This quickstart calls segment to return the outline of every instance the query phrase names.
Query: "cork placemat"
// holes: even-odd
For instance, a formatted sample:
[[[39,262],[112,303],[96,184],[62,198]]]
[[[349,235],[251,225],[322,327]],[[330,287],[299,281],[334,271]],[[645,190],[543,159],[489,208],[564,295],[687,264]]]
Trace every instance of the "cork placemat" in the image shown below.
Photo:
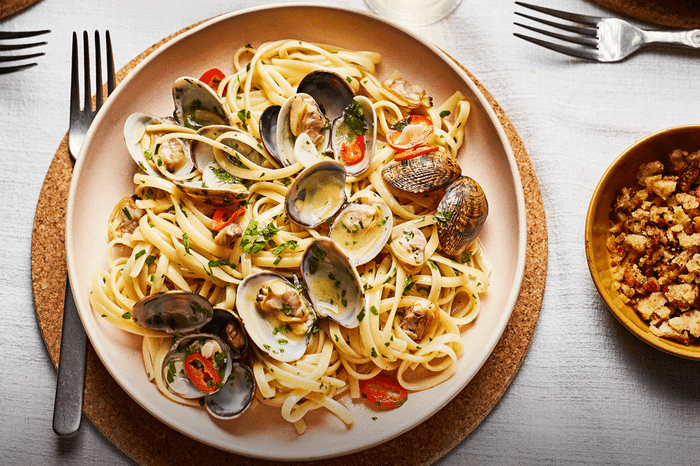
[[[41,0],[3,0],[0,3],[0,20],[6,17],[16,13]]]
[[[700,28],[700,3],[696,0],[592,0],[597,4],[646,22],[671,28],[680,28],[685,29]]]
[[[448,405],[426,421],[398,437],[379,446],[338,458],[334,461],[356,465],[395,464],[430,465],[450,451],[470,434],[492,410],[513,380],[526,354],[534,334],[544,294],[548,255],[548,246],[545,213],[537,178],[522,141],[503,110],[483,86],[467,72],[493,107],[510,141],[522,179],[527,210],[527,250],[524,280],[511,318],[494,351],[474,378]],[[92,347],[88,345],[87,363],[83,413],[110,442],[140,465],[171,466],[197,464],[277,465],[286,463],[251,458],[221,451],[192,439],[166,426],[142,408],[123,391],[103,366]],[[37,320],[51,360],[57,366],[59,351],[66,268],[64,244],[64,220],[70,178],[73,166],[68,150],[67,135],[60,144],[48,171],[39,197],[32,236],[31,271]],[[117,77],[119,81],[149,54],[187,28],[152,46],[120,70]],[[288,464],[321,464],[315,461]]]

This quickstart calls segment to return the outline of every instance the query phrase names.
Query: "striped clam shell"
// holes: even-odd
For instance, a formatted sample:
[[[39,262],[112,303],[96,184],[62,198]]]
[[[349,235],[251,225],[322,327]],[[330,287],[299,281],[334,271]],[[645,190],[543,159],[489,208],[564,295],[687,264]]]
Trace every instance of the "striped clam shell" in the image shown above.
[[[424,193],[438,190],[450,184],[461,176],[461,168],[455,159],[445,152],[439,151],[430,154],[426,154],[405,160],[399,161],[394,160],[387,164],[382,171],[382,176],[385,182],[391,186],[406,192],[415,193]]]
[[[483,189],[476,181],[471,178],[464,176],[447,188],[444,196],[436,210],[444,215],[449,212],[447,219],[437,222],[438,239],[442,248],[447,254],[455,256],[466,250],[477,237],[488,215],[488,203]]]

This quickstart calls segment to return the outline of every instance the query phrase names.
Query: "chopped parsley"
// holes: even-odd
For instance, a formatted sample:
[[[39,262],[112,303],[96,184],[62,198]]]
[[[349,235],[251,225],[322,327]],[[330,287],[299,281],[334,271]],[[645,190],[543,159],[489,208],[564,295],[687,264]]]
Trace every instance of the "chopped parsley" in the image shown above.
[[[258,229],[258,222],[254,220],[251,220],[242,237],[240,245],[244,253],[249,254],[254,254],[260,252],[277,233],[281,228],[277,228],[273,223],[266,224],[262,229]]]

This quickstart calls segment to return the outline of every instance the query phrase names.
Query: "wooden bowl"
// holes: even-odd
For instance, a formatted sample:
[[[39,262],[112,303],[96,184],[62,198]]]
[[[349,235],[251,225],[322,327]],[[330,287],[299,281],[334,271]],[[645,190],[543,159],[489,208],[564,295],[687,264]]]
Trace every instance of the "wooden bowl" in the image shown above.
[[[696,360],[700,360],[700,343],[687,345],[668,339],[658,337],[650,332],[649,325],[632,308],[623,302],[613,284],[609,252],[606,246],[611,208],[621,188],[637,186],[636,175],[641,164],[664,158],[674,150],[680,149],[690,152],[700,150],[700,124],[668,128],[652,134],[636,142],[622,153],[606,171],[595,189],[587,213],[585,231],[585,246],[589,269],[594,282],[600,294],[615,317],[632,333],[653,347],[674,355]]]

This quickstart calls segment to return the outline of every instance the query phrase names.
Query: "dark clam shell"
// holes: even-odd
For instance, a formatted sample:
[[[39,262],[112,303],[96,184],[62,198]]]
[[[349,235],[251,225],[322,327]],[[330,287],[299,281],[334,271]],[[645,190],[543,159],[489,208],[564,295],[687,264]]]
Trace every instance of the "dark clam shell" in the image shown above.
[[[333,120],[339,117],[343,114],[343,110],[350,104],[355,96],[354,92],[347,81],[338,74],[328,71],[319,70],[307,74],[300,82],[297,88],[297,93],[304,93],[310,95],[318,103],[319,107],[329,120]]]
[[[278,117],[281,107],[278,105],[274,105],[265,109],[261,115],[259,123],[260,129],[260,135],[264,146],[268,153],[273,156],[275,160],[283,166],[284,162],[280,158],[278,151],[276,139],[277,131],[277,125]]]
[[[441,219],[437,223],[437,231],[440,244],[443,250],[448,254],[454,256],[459,254],[468,248],[478,235],[488,215],[488,203],[484,191],[478,183],[471,178],[464,176],[448,187],[443,198],[439,204],[437,210],[441,215]]]
[[[461,174],[461,168],[456,160],[446,152],[439,151],[430,154],[426,154],[400,161],[393,160],[382,169],[382,176],[385,182],[391,186],[406,192],[415,193],[423,193],[435,191],[446,186],[459,178]]]
[[[174,290],[163,293],[147,296],[136,303],[133,307],[131,313],[133,322],[144,328],[171,333],[185,333],[201,327],[212,319],[214,309],[207,299],[195,293],[178,290]]]
[[[212,320],[201,328],[201,332],[215,335],[222,339],[228,346],[232,358],[239,359],[244,355],[248,347],[248,336],[239,317],[231,311],[215,307]]]

